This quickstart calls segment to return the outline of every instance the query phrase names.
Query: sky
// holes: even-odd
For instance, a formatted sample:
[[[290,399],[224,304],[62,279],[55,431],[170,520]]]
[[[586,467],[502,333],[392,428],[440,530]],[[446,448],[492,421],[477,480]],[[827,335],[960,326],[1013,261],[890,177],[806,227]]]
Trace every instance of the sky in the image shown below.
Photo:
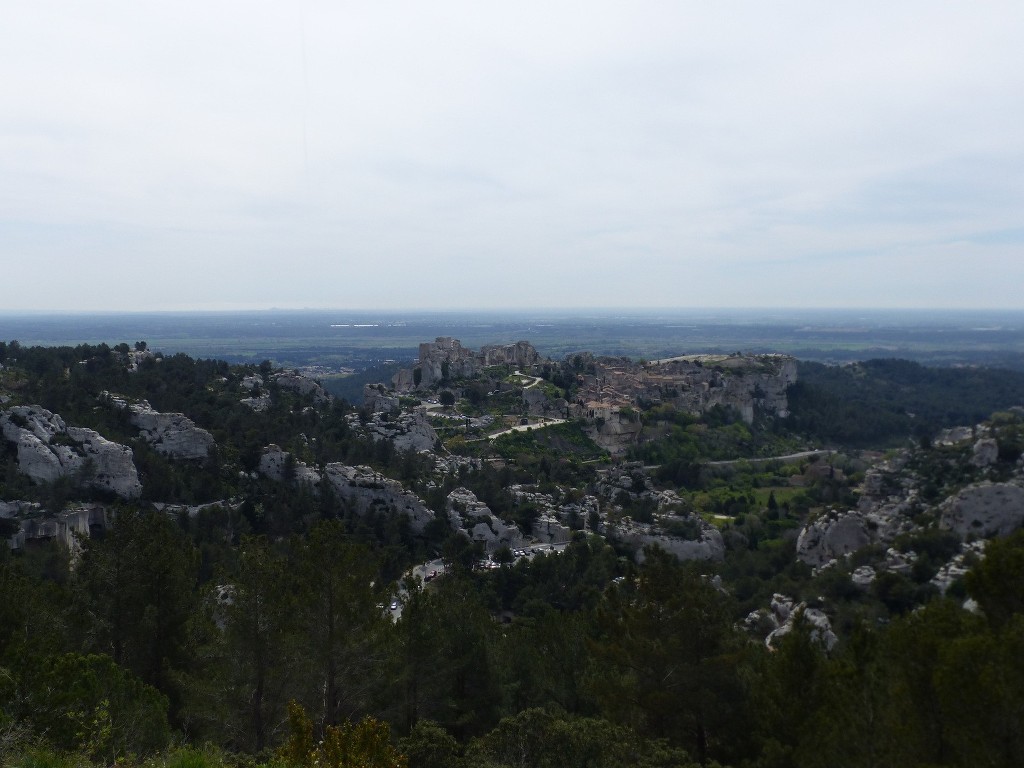
[[[520,0],[516,3],[212,0],[167,2],[34,0],[4,3],[0,47],[0,311],[314,308],[835,307],[1024,308],[1024,2],[689,2]]]

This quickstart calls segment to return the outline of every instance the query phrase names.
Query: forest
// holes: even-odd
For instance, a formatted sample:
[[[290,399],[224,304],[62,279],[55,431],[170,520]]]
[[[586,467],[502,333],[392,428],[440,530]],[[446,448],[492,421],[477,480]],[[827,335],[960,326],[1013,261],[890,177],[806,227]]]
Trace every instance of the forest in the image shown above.
[[[502,559],[500,567],[480,569],[481,548],[437,519],[418,532],[401,515],[358,510],[324,485],[278,482],[258,472],[264,446],[276,444],[310,467],[335,462],[368,466],[406,486],[440,516],[453,488],[468,488],[492,510],[528,527],[537,513],[516,503],[508,488],[520,484],[570,500],[596,492],[603,463],[566,424],[559,438],[515,437],[494,447],[494,460],[437,476],[431,459],[369,436],[357,426],[369,416],[343,399],[324,400],[273,384],[271,363],[241,365],[147,352],[143,344],[30,347],[0,342],[0,408],[33,403],[132,449],[142,495],[129,500],[66,478],[38,484],[19,472],[16,445],[0,440],[0,502],[24,501],[54,512],[82,504],[103,506],[111,522],[68,546],[45,539],[0,552],[0,764],[23,767],[150,766],[157,768],[348,766],[563,767],[1020,766],[1024,760],[1024,531],[995,538],[943,595],[928,580],[960,544],[933,526],[905,537],[900,546],[925,554],[914,573],[883,573],[865,592],[850,585],[849,573],[860,561],[818,572],[795,557],[797,530],[825,506],[853,504],[867,461],[859,450],[913,444],[916,471],[939,491],[963,482],[950,474],[952,449],[929,444],[939,430],[992,418],[1001,425],[991,478],[1009,477],[1020,464],[1022,423],[1009,407],[1024,403],[1024,376],[990,369],[932,369],[910,363],[877,360],[842,369],[803,363],[788,418],[745,425],[722,411],[698,418],[653,410],[640,417],[665,426],[663,441],[640,446],[630,459],[657,466],[649,482],[676,492],[687,512],[720,524],[727,551],[722,561],[682,561],[653,545],[637,553],[580,521],[563,550]],[[147,400],[158,411],[183,413],[214,437],[215,447],[204,460],[176,460],[147,445],[108,394]],[[836,451],[828,471],[815,473],[817,464],[719,467],[708,462],[749,458],[808,444]],[[796,597],[788,631],[768,644],[743,621],[778,592]],[[239,402],[239,382],[263,375],[268,406],[260,412]],[[647,496],[625,493],[617,513],[643,519]],[[438,556],[444,575],[426,584],[409,569]],[[837,642],[827,643],[809,608],[829,611]],[[13,535],[15,521],[0,518],[0,535]]]

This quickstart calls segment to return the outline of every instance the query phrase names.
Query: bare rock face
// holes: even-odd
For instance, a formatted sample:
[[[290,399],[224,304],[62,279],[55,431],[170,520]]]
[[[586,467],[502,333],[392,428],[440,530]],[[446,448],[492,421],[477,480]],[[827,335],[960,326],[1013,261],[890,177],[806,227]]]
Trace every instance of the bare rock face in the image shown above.
[[[214,438],[207,430],[197,427],[193,421],[180,413],[163,413],[153,410],[147,401],[142,401],[129,406],[131,423],[138,428],[143,439],[158,452],[171,458],[189,460],[206,458],[215,444]]]
[[[943,565],[932,579],[930,583],[937,587],[941,594],[945,595],[947,591],[954,582],[966,575],[970,568],[969,561],[983,558],[987,541],[983,539],[976,541],[962,544],[961,549],[949,562]]]
[[[665,533],[651,525],[624,521],[616,525],[606,524],[602,527],[606,535],[624,543],[635,549],[637,562],[642,563],[644,559],[643,548],[654,544],[680,560],[697,560],[720,561],[724,559],[725,545],[720,531],[709,524],[700,524],[699,533],[693,538],[686,538]]]
[[[387,412],[397,411],[399,408],[399,397],[396,395],[384,389],[382,385],[365,384],[363,392],[363,401],[364,407],[372,413]]]
[[[284,372],[274,375],[273,380],[279,387],[297,392],[302,395],[313,395],[315,403],[319,405],[327,403],[331,397],[323,388],[319,382],[315,380],[297,373]]]
[[[349,425],[356,431],[363,431],[375,441],[390,440],[397,451],[411,451],[417,453],[432,452],[438,441],[438,435],[422,411],[404,412],[393,417],[390,410],[375,413],[364,426],[358,414],[351,414],[347,417]]]
[[[477,374],[483,367],[502,364],[525,367],[535,364],[540,358],[533,346],[525,341],[504,345],[490,345],[483,347],[479,353],[463,347],[458,339],[450,337],[437,337],[434,342],[420,343],[418,360],[415,370],[403,369],[392,378],[393,388],[399,392],[406,392],[419,388],[427,388],[449,379],[470,378]]]
[[[535,539],[543,543],[558,544],[566,543],[570,541],[572,534],[572,529],[563,523],[556,517],[549,515],[541,515],[538,519],[533,522],[532,534]]]
[[[531,416],[554,418],[565,418],[569,407],[567,401],[563,398],[550,398],[542,389],[534,387],[523,389],[523,400],[528,412]]]
[[[587,436],[603,449],[614,455],[625,453],[636,444],[643,427],[641,421],[630,418],[625,418],[618,412],[612,412],[602,421],[596,422],[586,429]]]
[[[876,570],[871,566],[865,565],[857,568],[851,573],[851,580],[854,585],[862,589],[868,589],[876,577]]]
[[[252,397],[242,398],[239,402],[258,413],[263,413],[271,406],[271,399],[269,395],[264,394],[257,397]]]
[[[998,459],[998,442],[993,438],[981,438],[973,446],[972,464],[977,467],[982,468],[995,464]]]
[[[806,603],[795,604],[792,599],[776,593],[772,600],[771,618],[777,626],[766,638],[765,643],[770,649],[783,637],[793,631],[796,622],[800,616],[808,627],[811,639],[822,646],[826,651],[830,651],[839,640],[832,629],[828,616],[820,609],[807,607]]]
[[[467,531],[470,538],[474,541],[481,542],[487,552],[492,552],[504,545],[514,548],[522,546],[523,542],[522,532],[513,524],[508,524],[496,517],[487,506],[482,502],[468,489],[460,487],[453,490],[446,499],[446,507],[452,529]]]
[[[1020,527],[1024,521],[1024,486],[1007,483],[982,483],[965,488],[940,505],[940,527],[953,531],[964,538],[972,535],[977,538],[1008,535]]]
[[[0,425],[4,438],[16,445],[19,470],[38,483],[49,483],[63,477],[72,478],[79,486],[110,491],[123,498],[137,498],[142,488],[133,460],[133,453],[129,447],[107,440],[93,430],[67,426],[61,417],[38,406],[15,406],[0,413]]]
[[[537,363],[541,359],[535,348],[527,341],[520,341],[512,344],[502,345],[486,345],[482,347],[479,356],[483,365],[488,366],[504,364],[520,367],[528,367]]]
[[[21,513],[21,528],[9,541],[9,546],[13,549],[23,549],[28,541],[37,540],[58,540],[74,554],[80,550],[79,538],[89,538],[94,528],[105,529],[109,526],[109,512],[103,505],[81,505],[53,514],[39,510],[37,506]]]
[[[321,477],[318,473],[303,462],[294,460],[289,453],[284,451],[278,445],[272,444],[265,447],[259,463],[259,472],[270,479],[277,481],[293,481],[315,485],[320,482]]]
[[[797,540],[797,558],[812,566],[822,566],[835,559],[853,552],[871,542],[865,521],[860,515],[851,512],[834,517],[823,517],[804,527]]]
[[[301,461],[295,460],[278,446],[271,444],[265,448],[259,464],[260,473],[275,481],[305,483],[316,488],[320,483],[329,482],[331,488],[343,502],[352,506],[358,514],[365,515],[372,510],[403,515],[409,518],[411,528],[419,534],[435,517],[434,513],[414,494],[404,488],[400,482],[388,478],[365,466],[350,466],[339,463],[332,463],[325,466],[323,475]]]
[[[797,367],[795,358],[784,355],[699,355],[656,361],[648,366],[643,377],[649,396],[665,394],[679,408],[695,414],[702,413],[718,405],[735,408],[748,423],[753,421],[756,408],[783,417],[788,415],[787,387],[797,381]]]
[[[325,467],[324,480],[329,482],[339,498],[354,506],[358,514],[365,514],[374,509],[407,516],[413,531],[420,534],[435,517],[434,513],[414,494],[403,487],[399,482],[385,477],[366,466],[350,466],[333,462]]]

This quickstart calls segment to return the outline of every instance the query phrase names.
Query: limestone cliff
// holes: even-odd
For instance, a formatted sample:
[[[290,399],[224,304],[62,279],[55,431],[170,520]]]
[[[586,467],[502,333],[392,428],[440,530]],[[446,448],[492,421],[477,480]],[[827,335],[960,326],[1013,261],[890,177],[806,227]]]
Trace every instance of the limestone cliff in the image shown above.
[[[140,430],[140,436],[158,452],[171,458],[187,460],[206,458],[215,444],[214,438],[208,431],[197,426],[191,419],[180,413],[161,413],[151,408],[147,401],[141,402],[130,405],[131,423]]]
[[[480,501],[470,490],[461,487],[453,490],[446,499],[446,507],[452,529],[464,531],[473,541],[482,543],[486,552],[493,552],[504,545],[514,549],[523,545],[523,536],[517,526],[506,523],[494,515],[486,504]]]
[[[506,345],[487,345],[478,353],[462,346],[459,340],[451,337],[437,337],[434,342],[420,343],[418,360],[414,369],[402,369],[392,378],[392,387],[399,392],[406,392],[418,389],[425,389],[449,380],[475,377],[484,367],[505,364],[517,367],[528,367],[539,361],[539,355],[529,342],[522,341]]]
[[[12,407],[0,412],[0,428],[5,439],[16,446],[19,470],[38,483],[50,483],[62,478],[70,478],[77,486],[109,491],[123,498],[137,498],[142,488],[133,459],[131,448],[108,440],[92,430],[67,425],[61,417],[37,405]]]

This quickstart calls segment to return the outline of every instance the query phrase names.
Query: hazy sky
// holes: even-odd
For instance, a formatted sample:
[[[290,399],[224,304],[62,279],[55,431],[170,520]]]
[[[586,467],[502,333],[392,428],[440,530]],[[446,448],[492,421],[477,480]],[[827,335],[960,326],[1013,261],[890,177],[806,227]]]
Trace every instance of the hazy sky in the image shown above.
[[[0,35],[0,310],[42,309],[395,308],[638,306],[1024,307],[1024,2],[622,2],[450,2],[334,2],[32,0],[4,3]]]

